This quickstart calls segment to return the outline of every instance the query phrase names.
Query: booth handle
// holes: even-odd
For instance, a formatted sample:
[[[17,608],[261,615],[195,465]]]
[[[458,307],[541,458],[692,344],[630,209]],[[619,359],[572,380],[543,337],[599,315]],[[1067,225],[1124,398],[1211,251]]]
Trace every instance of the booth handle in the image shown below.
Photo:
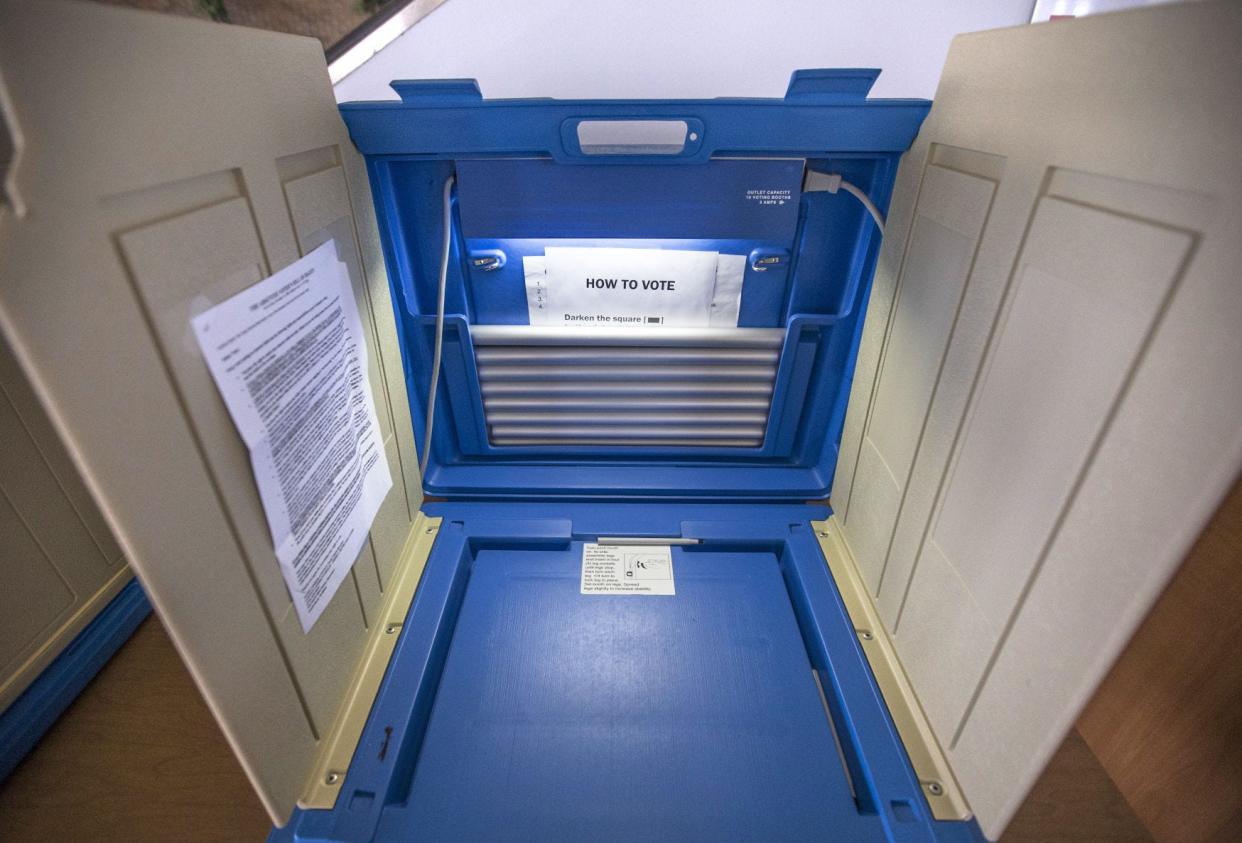
[[[562,152],[569,159],[580,161],[682,161],[701,157],[704,150],[705,128],[703,121],[694,117],[636,116],[630,117],[585,116],[565,119],[561,125]]]

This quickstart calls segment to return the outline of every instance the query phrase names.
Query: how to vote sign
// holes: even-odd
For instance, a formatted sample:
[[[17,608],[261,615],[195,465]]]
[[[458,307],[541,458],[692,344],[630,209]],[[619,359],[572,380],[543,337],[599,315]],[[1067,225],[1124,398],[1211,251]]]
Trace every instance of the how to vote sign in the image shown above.
[[[524,264],[530,325],[682,327],[736,327],[746,256],[721,254],[714,251],[632,248],[547,247],[543,256],[525,257]]]

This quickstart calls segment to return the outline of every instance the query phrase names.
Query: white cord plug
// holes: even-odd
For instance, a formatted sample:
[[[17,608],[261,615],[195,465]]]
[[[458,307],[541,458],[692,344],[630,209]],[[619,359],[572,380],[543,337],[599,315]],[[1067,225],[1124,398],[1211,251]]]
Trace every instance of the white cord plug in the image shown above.
[[[861,202],[873,219],[882,236],[885,231],[885,221],[878,209],[865,192],[850,182],[843,179],[840,174],[832,173],[823,173],[812,170],[807,170],[803,186],[803,193],[816,192],[827,192],[835,194],[842,189],[854,196]]]
[[[837,193],[842,183],[842,178],[840,174],[832,173],[824,173],[812,170],[806,170],[802,191],[807,192],[822,192]]]

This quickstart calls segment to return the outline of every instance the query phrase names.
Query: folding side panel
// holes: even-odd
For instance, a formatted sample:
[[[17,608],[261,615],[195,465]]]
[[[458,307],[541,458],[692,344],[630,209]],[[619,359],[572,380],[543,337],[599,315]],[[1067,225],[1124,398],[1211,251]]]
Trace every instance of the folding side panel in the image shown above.
[[[0,101],[14,149],[0,211],[0,327],[143,581],[172,636],[275,820],[286,818],[336,717],[407,540],[420,498],[407,396],[394,334],[393,315],[362,162],[353,150],[333,101],[320,45],[311,40],[85,4],[0,4]],[[309,634],[302,634],[278,568],[244,445],[226,412],[191,333],[189,318],[288,264],[330,238],[349,268],[365,329],[372,386],[394,485],[347,580]]]
[[[0,519],[0,557],[4,563],[3,586],[0,590],[0,712],[4,711],[58,654],[132,578],[121,551],[21,371],[7,343],[0,337]]]
[[[1235,4],[1191,4],[972,35],[956,39],[931,115],[902,167],[865,330],[834,489],[836,515],[928,718],[988,836],[997,837],[1083,705],[1242,466],[1242,289],[1237,280],[1242,257],[1242,162],[1239,158],[1242,10]]]

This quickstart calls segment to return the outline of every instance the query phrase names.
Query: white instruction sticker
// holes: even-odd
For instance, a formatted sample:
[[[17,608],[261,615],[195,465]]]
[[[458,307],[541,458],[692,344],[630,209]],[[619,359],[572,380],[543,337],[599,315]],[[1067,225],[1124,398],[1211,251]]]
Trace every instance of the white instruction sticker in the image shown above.
[[[737,327],[747,257],[714,252],[665,249],[548,247],[543,254],[523,258],[529,322],[538,326],[623,326],[657,328]]]
[[[583,546],[580,594],[675,595],[671,549],[669,545],[609,546],[588,543]]]

